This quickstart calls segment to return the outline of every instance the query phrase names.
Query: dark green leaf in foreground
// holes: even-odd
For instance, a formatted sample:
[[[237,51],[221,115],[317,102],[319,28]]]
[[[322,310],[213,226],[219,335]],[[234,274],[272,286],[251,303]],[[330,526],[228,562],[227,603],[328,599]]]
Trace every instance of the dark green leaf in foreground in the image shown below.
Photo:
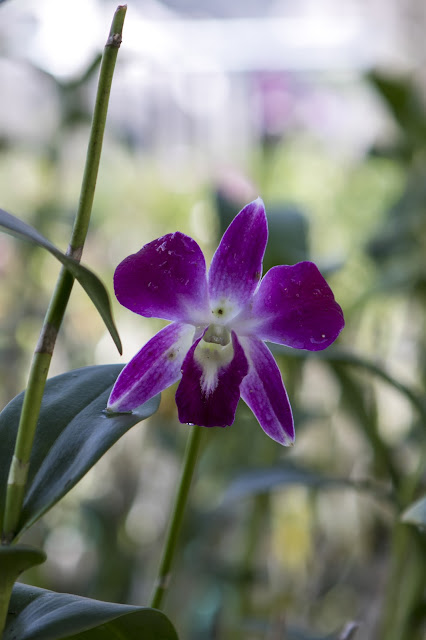
[[[17,583],[13,590],[3,640],[125,640],[177,640],[177,635],[170,621],[162,612],[148,608],[103,602],[68,594],[58,593]]]
[[[88,295],[97,309],[102,318],[116,345],[119,352],[122,353],[122,348],[119,336],[113,320],[110,302],[108,294],[104,286],[97,276],[91,271],[72,258],[66,255],[56,247],[35,229],[25,222],[1,209],[0,210],[0,229],[14,236],[31,242],[45,249],[58,259],[69,272],[76,278]]]
[[[426,530],[426,496],[424,496],[418,500],[408,507],[404,512],[402,516],[402,520],[403,522],[416,525],[422,529]]]
[[[123,365],[101,365],[82,368],[52,378],[47,381],[30,462],[27,491],[17,533],[21,533],[49,509],[75,485],[115,442],[133,426],[153,414],[158,408],[160,396],[152,399],[131,413],[107,415],[105,410],[110,391]],[[22,392],[8,404],[0,414],[0,509],[4,509],[6,483],[14,446],[24,394]]]
[[[296,485],[320,489],[335,489],[348,488],[369,491],[383,498],[390,499],[390,494],[381,487],[368,482],[354,481],[344,478],[328,476],[295,466],[282,466],[257,469],[242,473],[231,482],[222,499],[225,504],[258,494],[267,493],[288,486]]]

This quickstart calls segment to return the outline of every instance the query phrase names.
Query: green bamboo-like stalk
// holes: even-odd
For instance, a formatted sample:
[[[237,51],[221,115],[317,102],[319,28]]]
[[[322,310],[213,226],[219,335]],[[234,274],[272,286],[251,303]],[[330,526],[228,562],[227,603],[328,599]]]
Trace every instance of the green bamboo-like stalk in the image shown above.
[[[202,427],[194,425],[191,429],[186,448],[180,481],[176,494],[172,513],[169,524],[155,587],[151,602],[151,607],[161,609],[165,595],[169,585],[171,574],[171,569],[187,500],[196,463],[202,435]]]
[[[74,280],[71,274],[64,267],[60,273],[43,325],[31,365],[27,389],[25,394],[13,459],[10,469],[8,481],[2,539],[3,544],[10,543],[14,538],[18,525],[26,488],[30,457],[45,385],[56,339],[68,303]],[[102,59],[95,105],[78,208],[67,253],[75,259],[80,261],[89,224],[98,173],[112,80],[118,52],[122,39],[122,32],[127,6],[118,6],[114,16]]]

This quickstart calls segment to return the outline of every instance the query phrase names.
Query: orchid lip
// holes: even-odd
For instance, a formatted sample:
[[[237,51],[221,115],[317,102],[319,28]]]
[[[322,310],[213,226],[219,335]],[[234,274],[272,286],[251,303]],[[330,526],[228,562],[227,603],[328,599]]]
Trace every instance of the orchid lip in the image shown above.
[[[202,373],[200,383],[202,389],[207,397],[217,388],[219,371],[223,368],[228,366],[232,360],[234,355],[234,351],[229,332],[225,328],[223,332],[214,332],[215,327],[212,324],[207,330],[205,334],[195,350],[194,355],[195,360],[201,368]]]

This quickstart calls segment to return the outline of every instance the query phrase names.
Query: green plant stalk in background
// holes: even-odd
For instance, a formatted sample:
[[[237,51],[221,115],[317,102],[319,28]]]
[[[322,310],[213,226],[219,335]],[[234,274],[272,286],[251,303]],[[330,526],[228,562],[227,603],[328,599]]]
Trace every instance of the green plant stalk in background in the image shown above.
[[[391,550],[392,556],[389,577],[387,582],[379,637],[388,640],[423,640],[424,595],[426,586],[425,558],[426,550],[426,541],[423,532],[417,530],[415,526],[397,522],[394,527]]]
[[[426,554],[426,539],[424,529],[401,519],[394,524],[391,543],[391,563],[384,596],[383,610],[381,618],[380,636],[389,640],[419,640],[423,639],[424,603],[424,597],[426,586],[425,558]],[[424,452],[420,457],[417,467],[411,474],[404,477],[399,490],[399,503],[404,511],[413,501],[421,484],[426,464],[426,456]]]
[[[179,533],[183,518],[185,507],[189,493],[191,482],[195,468],[203,430],[203,428],[193,424],[187,443],[180,481],[177,491],[164,546],[156,583],[150,606],[156,609],[161,609],[166,592],[170,582],[171,574],[170,574]]]
[[[66,269],[62,268],[46,315],[32,362],[19,427],[14,454],[9,473],[2,538],[2,544],[8,544],[13,540],[19,519],[25,494],[31,451],[35,434],[42,398],[57,335],[63,319],[74,281],[73,277]],[[118,7],[114,16],[102,59],[95,106],[78,209],[67,253],[76,260],[80,261],[89,224],[96,184],[113,75],[118,52],[122,38],[122,30],[127,7],[123,5]]]

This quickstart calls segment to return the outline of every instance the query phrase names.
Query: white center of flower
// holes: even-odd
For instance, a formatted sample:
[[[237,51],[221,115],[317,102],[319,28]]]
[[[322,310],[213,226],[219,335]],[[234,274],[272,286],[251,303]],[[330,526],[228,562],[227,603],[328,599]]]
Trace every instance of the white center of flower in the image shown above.
[[[203,393],[208,397],[216,389],[218,382],[218,374],[221,369],[226,366],[232,361],[234,354],[230,333],[225,327],[219,325],[211,324],[200,342],[196,348],[194,354],[194,358],[197,363],[201,367],[202,371],[200,382]]]

